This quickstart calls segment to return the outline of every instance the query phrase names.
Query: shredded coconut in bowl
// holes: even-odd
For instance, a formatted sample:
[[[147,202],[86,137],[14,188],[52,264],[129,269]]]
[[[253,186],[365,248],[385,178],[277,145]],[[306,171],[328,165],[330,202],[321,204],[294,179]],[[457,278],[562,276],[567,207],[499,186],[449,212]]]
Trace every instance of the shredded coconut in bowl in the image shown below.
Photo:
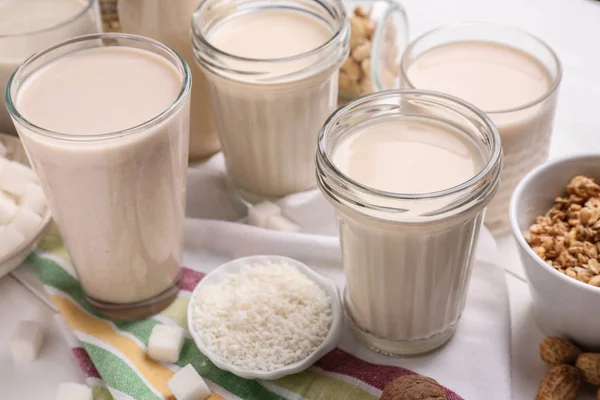
[[[193,299],[192,325],[201,339],[210,350],[232,364],[248,370],[269,372],[294,363],[308,357],[326,338],[332,323],[332,300],[318,284],[311,280],[289,263],[274,263],[270,262],[243,266],[239,273],[228,274],[220,283],[209,285],[199,291]]]

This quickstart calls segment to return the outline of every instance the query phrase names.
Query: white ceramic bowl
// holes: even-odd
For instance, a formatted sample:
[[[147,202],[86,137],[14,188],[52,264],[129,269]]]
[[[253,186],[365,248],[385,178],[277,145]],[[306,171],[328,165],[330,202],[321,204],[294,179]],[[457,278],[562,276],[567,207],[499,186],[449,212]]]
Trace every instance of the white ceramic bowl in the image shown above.
[[[255,379],[272,380],[303,371],[312,365],[322,357],[336,347],[341,337],[344,319],[344,315],[338,290],[334,282],[318,274],[304,264],[296,260],[285,257],[272,255],[253,256],[236,259],[222,265],[205,276],[194,290],[188,308],[188,328],[199,350],[205,355],[219,368],[246,379]],[[324,341],[307,358],[279,369],[267,372],[243,369],[230,363],[208,349],[195,330],[192,323],[193,300],[198,292],[208,285],[220,282],[227,274],[239,272],[242,266],[263,262],[285,262],[294,266],[302,273],[321,287],[332,300],[332,310],[333,320],[328,334]]]
[[[520,256],[527,276],[529,287],[533,300],[533,312],[538,325],[546,335],[567,337],[584,347],[587,351],[600,350],[600,289],[573,279],[555,270],[536,255],[526,241],[523,235],[534,222],[536,216],[545,214],[552,206],[556,197],[564,194],[566,186],[575,175],[586,175],[600,182],[600,154],[574,156],[549,162],[534,169],[520,182],[513,193],[510,209],[510,221],[512,231],[518,245]]]
[[[35,248],[40,239],[51,220],[50,212],[47,210],[42,222],[39,226],[34,236],[28,239],[6,256],[0,259],[0,278],[17,268]],[[28,166],[29,164],[27,157],[20,141],[17,137],[0,133],[0,142],[7,147],[8,151],[7,158],[13,161],[16,161]]]

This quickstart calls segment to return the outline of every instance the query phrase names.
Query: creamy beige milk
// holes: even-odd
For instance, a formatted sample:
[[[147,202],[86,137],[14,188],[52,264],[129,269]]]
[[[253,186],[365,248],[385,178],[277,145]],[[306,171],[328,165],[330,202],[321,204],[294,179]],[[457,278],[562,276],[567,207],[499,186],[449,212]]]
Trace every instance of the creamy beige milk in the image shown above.
[[[472,262],[474,240],[482,222],[481,209],[466,211],[458,215],[440,220],[428,220],[414,212],[424,200],[415,200],[413,209],[398,216],[398,220],[377,219],[343,208],[339,222],[346,280],[346,301],[350,315],[361,330],[391,342],[411,342],[439,337],[433,340],[436,345],[423,348],[408,346],[404,354],[424,352],[451,338],[464,306]],[[369,188],[399,194],[424,194],[452,188],[470,180],[482,170],[484,163],[482,152],[470,138],[446,125],[429,120],[391,117],[360,124],[334,147],[332,158],[333,164],[346,176]],[[443,208],[448,202],[448,197],[426,201],[429,210]],[[397,353],[396,347],[376,344],[378,351]]]
[[[230,178],[238,189],[261,197],[276,198],[308,189],[315,185],[314,153],[319,130],[330,113],[335,109],[337,93],[337,65],[330,65],[324,70],[322,66],[313,70],[297,73],[321,61],[318,56],[302,55],[325,44],[333,35],[332,30],[317,19],[301,12],[271,9],[247,13],[232,17],[217,25],[208,36],[210,43],[222,51],[236,56],[264,60],[264,64],[258,61],[251,67],[270,71],[279,78],[266,82],[260,82],[251,75],[224,72],[220,75],[209,71],[207,77],[209,82],[217,127],[219,132]],[[244,62],[230,59],[226,67],[241,70],[247,67]],[[295,60],[280,62],[274,59],[297,56]]]
[[[423,53],[408,67],[407,74],[413,88],[428,89],[450,94],[463,99],[475,105],[486,113],[498,127],[501,136],[504,155],[504,163],[500,187],[494,199],[487,208],[486,223],[494,225],[505,225],[507,221],[510,197],[516,185],[526,172],[547,159],[554,114],[555,102],[539,102],[550,90],[552,83],[551,75],[542,63],[527,53],[505,45],[480,41],[465,41],[441,45]]]
[[[199,0],[119,0],[118,8],[121,27],[123,32],[147,36],[166,44],[185,58],[192,71],[193,81],[190,122],[190,147],[189,152],[190,160],[197,160],[205,158],[217,152],[220,148],[219,140],[214,121],[206,80],[203,73],[194,61],[193,51],[190,39],[190,27],[193,13],[198,6]]]
[[[89,2],[85,0],[0,0],[0,132],[16,132],[4,103],[5,86],[10,76],[21,62],[34,53],[60,41],[85,34],[95,33],[99,32],[98,15],[95,5],[85,12]]]
[[[23,117],[32,123],[48,130],[64,134],[69,141],[49,139],[19,127],[19,133],[48,199],[52,215],[58,224],[85,291],[91,298],[105,302],[122,304],[138,302],[156,296],[173,285],[177,278],[181,263],[189,120],[189,100],[160,121],[144,127],[137,133],[130,133],[104,140],[88,140],[90,135],[107,134],[134,127],[151,120],[167,110],[176,100],[182,87],[181,73],[169,62],[155,53],[130,47],[101,47],[71,53],[43,67],[28,78],[17,93],[16,106]]]
[[[388,120],[364,128],[359,132],[341,142],[336,148],[334,155],[333,162],[341,171],[354,180],[372,188],[389,192],[409,194],[431,193],[456,186],[472,178],[482,167],[481,155],[473,143],[460,134],[453,134],[443,127],[419,120],[406,120],[401,122],[396,120]]]

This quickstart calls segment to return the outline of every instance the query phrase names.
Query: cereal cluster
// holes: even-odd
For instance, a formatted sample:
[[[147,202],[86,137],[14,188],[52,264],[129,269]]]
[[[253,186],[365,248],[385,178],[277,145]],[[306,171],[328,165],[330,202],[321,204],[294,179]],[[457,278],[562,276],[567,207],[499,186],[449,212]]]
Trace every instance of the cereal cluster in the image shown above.
[[[583,176],[575,176],[567,186],[567,193],[564,197],[556,197],[554,206],[544,215],[536,218],[536,223],[530,227],[525,238],[536,254],[557,270],[572,278],[600,288],[600,186],[591,178]]]

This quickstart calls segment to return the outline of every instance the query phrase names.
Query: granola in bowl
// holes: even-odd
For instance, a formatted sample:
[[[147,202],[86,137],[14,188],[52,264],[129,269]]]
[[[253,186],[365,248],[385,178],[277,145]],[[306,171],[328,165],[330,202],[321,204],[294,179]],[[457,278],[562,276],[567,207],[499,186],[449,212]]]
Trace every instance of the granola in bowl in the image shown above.
[[[566,187],[566,195],[556,198],[553,206],[544,216],[538,216],[525,235],[526,240],[536,254],[548,264],[560,272],[572,278],[600,288],[600,186],[591,178],[579,175],[573,178]]]

